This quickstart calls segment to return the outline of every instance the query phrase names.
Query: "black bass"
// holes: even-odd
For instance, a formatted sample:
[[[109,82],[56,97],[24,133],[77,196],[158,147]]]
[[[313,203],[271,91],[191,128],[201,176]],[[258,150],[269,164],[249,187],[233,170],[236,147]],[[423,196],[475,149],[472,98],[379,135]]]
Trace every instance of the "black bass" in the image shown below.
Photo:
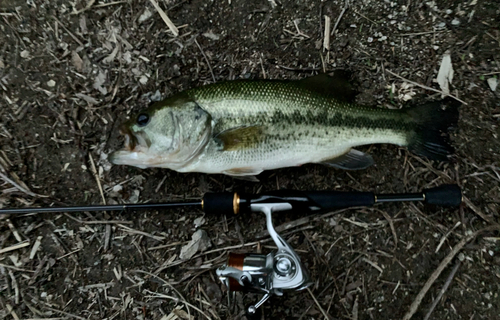
[[[236,176],[254,176],[265,170],[302,165],[306,163],[325,163],[341,169],[363,169],[373,164],[372,156],[351,148],[362,145],[384,143],[402,146],[419,155],[438,160],[445,160],[454,152],[446,132],[458,122],[458,107],[455,102],[447,100],[399,110],[394,110],[356,105],[352,102],[355,94],[348,83],[337,77],[320,75],[296,81],[260,80],[239,80],[222,82],[184,91],[162,101],[155,103],[123,125],[121,131],[125,136],[125,149],[109,155],[113,164],[135,166],[141,168],[154,167],[167,168],[181,172],[198,172]]]

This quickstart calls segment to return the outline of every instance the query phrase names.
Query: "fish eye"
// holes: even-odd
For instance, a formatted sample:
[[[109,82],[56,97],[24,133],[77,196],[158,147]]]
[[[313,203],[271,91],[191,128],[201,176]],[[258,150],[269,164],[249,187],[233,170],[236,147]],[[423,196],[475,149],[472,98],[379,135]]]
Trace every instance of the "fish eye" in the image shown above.
[[[137,116],[137,124],[141,127],[145,126],[149,123],[150,119],[149,115],[144,113],[142,113]]]

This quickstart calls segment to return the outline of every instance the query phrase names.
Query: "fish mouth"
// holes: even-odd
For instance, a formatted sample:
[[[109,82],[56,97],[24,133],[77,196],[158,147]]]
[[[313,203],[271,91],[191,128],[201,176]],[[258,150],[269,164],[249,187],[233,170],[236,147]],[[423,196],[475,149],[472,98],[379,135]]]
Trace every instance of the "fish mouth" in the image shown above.
[[[133,132],[127,125],[122,125],[119,131],[124,137],[124,149],[111,153],[109,157],[110,162],[116,165],[130,165],[142,168],[146,168],[148,163],[151,161],[151,156],[148,151],[151,145],[151,142],[148,136],[145,132]]]
[[[151,145],[150,139],[146,133],[142,131],[134,133],[128,126],[124,125],[120,129],[120,134],[123,135],[125,139],[124,144],[124,150],[132,152],[144,152],[148,150]]]

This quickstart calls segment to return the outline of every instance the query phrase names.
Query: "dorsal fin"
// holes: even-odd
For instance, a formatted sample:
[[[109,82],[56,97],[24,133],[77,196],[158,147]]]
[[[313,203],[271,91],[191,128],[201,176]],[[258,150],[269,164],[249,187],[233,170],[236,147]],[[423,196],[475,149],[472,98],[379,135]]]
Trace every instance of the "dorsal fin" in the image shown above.
[[[332,74],[334,75],[322,74],[300,80],[296,83],[301,87],[314,92],[345,102],[352,103],[358,93],[353,87],[349,80],[349,72],[341,70],[337,70]]]

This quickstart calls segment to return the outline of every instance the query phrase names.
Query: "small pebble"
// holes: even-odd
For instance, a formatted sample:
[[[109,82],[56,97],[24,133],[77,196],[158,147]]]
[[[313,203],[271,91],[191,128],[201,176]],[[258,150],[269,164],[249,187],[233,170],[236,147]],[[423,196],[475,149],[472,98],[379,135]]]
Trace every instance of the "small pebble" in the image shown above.
[[[459,261],[463,262],[465,259],[465,255],[463,253],[459,253],[458,256]]]
[[[144,85],[148,82],[148,77],[144,75],[142,75],[139,80],[140,83]]]
[[[370,43],[373,42],[373,38],[372,37],[368,37],[367,41]]]
[[[25,59],[28,58],[29,58],[30,54],[31,53],[27,50],[23,50],[22,52],[21,50],[20,56]]]
[[[56,84],[57,83],[53,80],[49,80],[47,83],[47,86],[52,87],[54,87]]]
[[[458,26],[460,24],[460,20],[459,20],[456,18],[452,20],[451,24],[455,26]]]

